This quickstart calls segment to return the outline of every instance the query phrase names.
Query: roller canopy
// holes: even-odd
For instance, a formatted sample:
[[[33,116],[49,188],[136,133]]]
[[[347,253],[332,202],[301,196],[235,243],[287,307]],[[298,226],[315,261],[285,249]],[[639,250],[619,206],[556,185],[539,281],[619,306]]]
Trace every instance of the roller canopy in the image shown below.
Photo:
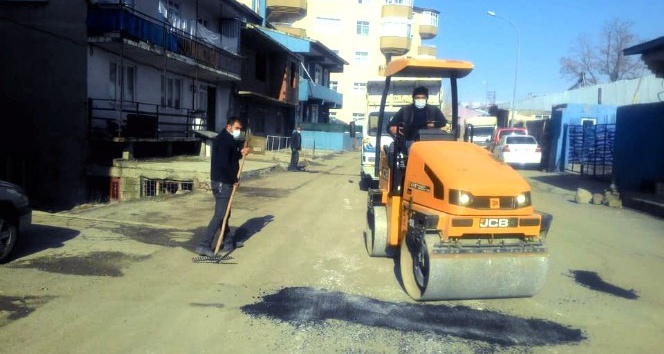
[[[385,72],[385,76],[398,77],[430,77],[453,78],[461,78],[467,76],[473,69],[473,64],[467,61],[443,59],[406,58],[405,58],[393,60],[386,65]]]

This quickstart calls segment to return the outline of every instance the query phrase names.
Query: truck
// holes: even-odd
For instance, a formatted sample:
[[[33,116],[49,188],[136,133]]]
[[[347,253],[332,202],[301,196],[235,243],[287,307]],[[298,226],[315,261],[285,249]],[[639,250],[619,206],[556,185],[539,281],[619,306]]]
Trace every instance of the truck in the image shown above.
[[[497,116],[475,116],[473,117],[468,117],[464,119],[464,139],[482,147],[488,148],[493,134],[497,126]]]
[[[385,86],[384,78],[378,80],[369,80],[367,87],[367,118],[363,120],[362,131],[361,163],[360,173],[362,190],[371,186],[377,187],[378,177],[374,175],[376,148],[376,137],[378,130],[378,118],[381,100]],[[428,104],[441,107],[442,101],[441,79],[421,78],[396,78],[392,81],[386,96],[384,110],[385,114],[381,129],[382,136],[381,145],[388,146],[393,141],[391,136],[387,135],[385,130],[390,120],[400,108],[412,103],[412,92],[415,87],[424,86],[429,90]]]

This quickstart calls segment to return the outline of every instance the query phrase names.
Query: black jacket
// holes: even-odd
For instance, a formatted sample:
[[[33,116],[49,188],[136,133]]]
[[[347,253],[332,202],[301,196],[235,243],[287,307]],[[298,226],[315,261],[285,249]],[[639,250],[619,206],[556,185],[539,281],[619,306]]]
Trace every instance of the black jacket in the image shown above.
[[[427,121],[433,121],[435,128],[443,128],[447,123],[447,121],[440,109],[438,107],[431,105],[427,105],[423,108],[421,110],[416,108],[413,104],[403,107],[393,116],[388,125],[388,134],[390,126],[397,126],[403,122],[404,128],[404,135],[407,140],[419,140],[419,129],[427,129]],[[419,120],[415,119],[416,114],[418,116],[422,115],[424,119]]]
[[[226,184],[233,184],[237,182],[237,174],[239,170],[239,160],[241,157],[241,141],[235,140],[231,134],[224,129],[213,139],[213,143],[211,157],[211,181],[220,182]]]
[[[291,149],[294,150],[301,150],[301,135],[297,130],[293,132],[291,142]]]

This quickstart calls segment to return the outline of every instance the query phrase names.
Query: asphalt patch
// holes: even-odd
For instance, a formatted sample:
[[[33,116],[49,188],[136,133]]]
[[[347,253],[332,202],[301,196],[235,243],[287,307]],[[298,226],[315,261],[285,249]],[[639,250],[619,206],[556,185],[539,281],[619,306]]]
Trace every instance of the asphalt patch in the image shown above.
[[[74,256],[54,256],[37,258],[18,262],[11,264],[11,268],[31,268],[53,273],[90,276],[96,276],[119,277],[123,275],[122,269],[133,263],[147,259],[150,256],[143,256],[129,255],[119,252],[94,252],[86,255]]]
[[[251,316],[262,316],[288,323],[295,326],[319,325],[328,320],[334,319],[351,323],[409,332],[430,333],[445,336],[451,336],[501,346],[540,346],[578,343],[586,339],[581,330],[571,328],[551,321],[539,319],[526,319],[487,310],[477,310],[462,306],[432,305],[386,302],[366,297],[305,287],[283,288],[277,293],[264,296],[259,302],[241,307],[242,311]]]
[[[570,270],[570,272],[573,276],[576,283],[593,290],[610,294],[619,297],[631,300],[635,300],[639,298],[636,292],[632,289],[628,290],[605,282],[596,272],[577,270]]]
[[[281,198],[285,197],[289,195],[290,191],[285,189],[255,187],[243,186],[238,190],[240,194],[254,197],[277,198]]]
[[[44,304],[54,297],[47,296],[43,297],[35,296],[25,296],[21,297],[7,296],[0,296],[0,328],[10,322],[26,317],[31,313],[36,310],[36,308]]]

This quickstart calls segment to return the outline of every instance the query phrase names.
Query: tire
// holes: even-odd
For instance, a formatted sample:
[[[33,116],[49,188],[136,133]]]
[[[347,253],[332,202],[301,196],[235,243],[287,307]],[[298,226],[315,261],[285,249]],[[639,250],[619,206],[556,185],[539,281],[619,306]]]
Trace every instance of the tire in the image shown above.
[[[0,263],[4,263],[9,260],[9,257],[17,241],[18,235],[18,229],[16,223],[11,220],[4,217],[5,216],[0,216]]]

